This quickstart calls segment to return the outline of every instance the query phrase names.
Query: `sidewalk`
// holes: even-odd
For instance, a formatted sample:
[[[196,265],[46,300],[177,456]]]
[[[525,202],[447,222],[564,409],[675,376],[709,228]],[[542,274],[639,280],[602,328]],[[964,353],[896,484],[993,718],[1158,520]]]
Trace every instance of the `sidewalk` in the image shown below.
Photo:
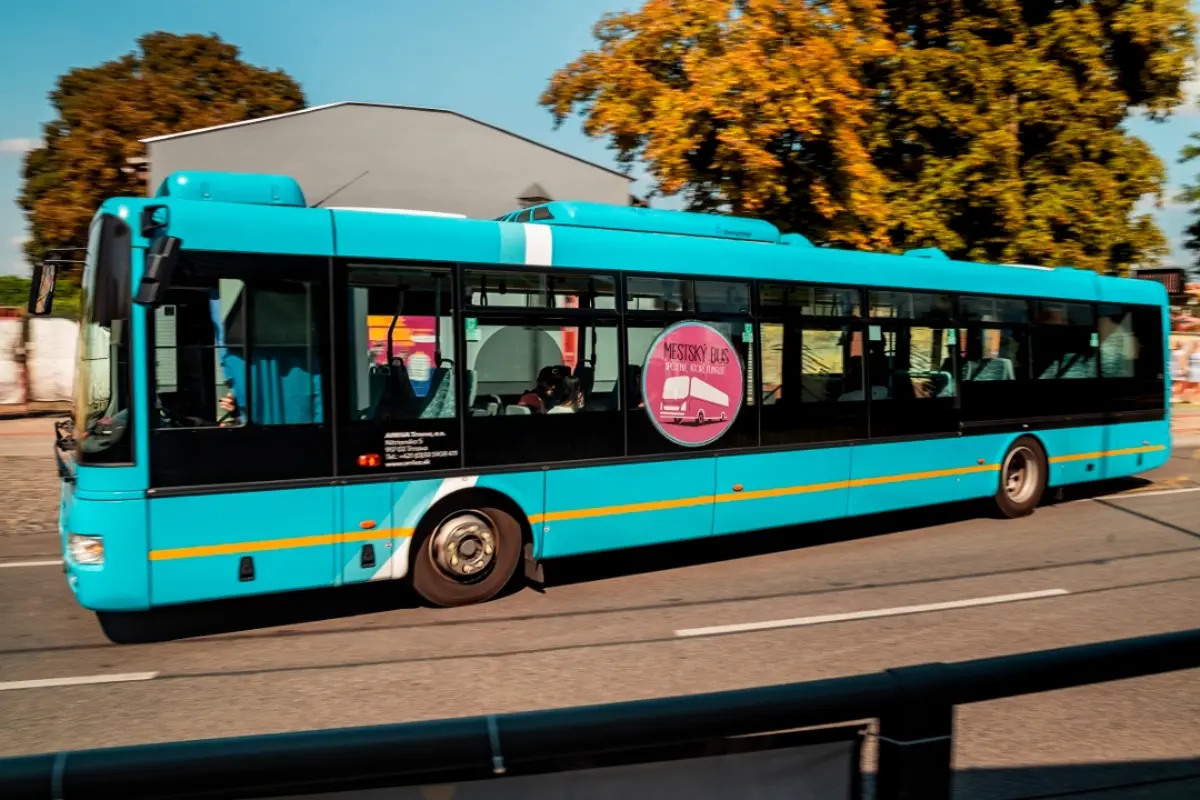
[[[1200,403],[1174,404],[1171,410],[1173,443],[1175,447],[1200,447]]]
[[[51,415],[9,418],[0,418],[0,457],[44,457],[48,459],[53,457],[54,424],[67,416],[66,412]]]

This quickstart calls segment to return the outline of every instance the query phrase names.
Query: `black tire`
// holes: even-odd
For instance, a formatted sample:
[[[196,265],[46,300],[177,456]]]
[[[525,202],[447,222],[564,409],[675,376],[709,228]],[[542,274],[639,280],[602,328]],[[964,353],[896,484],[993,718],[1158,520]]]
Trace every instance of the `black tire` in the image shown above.
[[[1017,518],[1030,515],[1040,503],[1049,477],[1048,463],[1044,449],[1038,441],[1031,437],[1021,437],[1012,443],[1001,464],[999,480],[995,501],[996,507],[1001,516],[1008,518]]]
[[[509,584],[517,570],[522,558],[522,529],[520,523],[508,512],[498,507],[482,507],[475,508],[462,508],[439,514],[417,544],[411,570],[413,590],[423,599],[433,606],[454,607],[481,603],[493,598]],[[488,567],[474,577],[456,577],[440,565],[435,547],[443,528],[451,535],[463,518],[475,517],[488,525],[494,543],[492,559]]]

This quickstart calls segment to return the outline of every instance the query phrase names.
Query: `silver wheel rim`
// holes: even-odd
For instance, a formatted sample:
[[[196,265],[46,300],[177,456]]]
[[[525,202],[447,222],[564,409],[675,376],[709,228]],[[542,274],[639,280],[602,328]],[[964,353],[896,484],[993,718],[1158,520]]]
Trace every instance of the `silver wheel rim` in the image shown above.
[[[1030,448],[1023,446],[1013,449],[1006,457],[1002,471],[1002,478],[1005,491],[1010,500],[1017,505],[1027,503],[1034,495],[1040,482],[1040,462]]]
[[[473,583],[485,577],[494,565],[498,539],[494,524],[484,515],[474,512],[466,512],[453,515],[442,523],[432,535],[429,551],[433,564],[447,577],[459,583]]]

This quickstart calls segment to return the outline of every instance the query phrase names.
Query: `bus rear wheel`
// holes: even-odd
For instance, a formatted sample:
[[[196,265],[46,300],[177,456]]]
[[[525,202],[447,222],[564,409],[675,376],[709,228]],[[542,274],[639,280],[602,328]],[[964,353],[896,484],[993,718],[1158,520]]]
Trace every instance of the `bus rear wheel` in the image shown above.
[[[1018,518],[1031,514],[1040,502],[1048,479],[1048,465],[1044,449],[1034,438],[1022,437],[1011,445],[1001,465],[999,485],[995,499],[997,508],[1003,517]]]
[[[481,603],[493,598],[510,583],[521,561],[522,533],[520,523],[509,512],[493,507],[454,510],[444,516],[421,541],[413,562],[412,587],[422,599],[435,606],[452,607]]]

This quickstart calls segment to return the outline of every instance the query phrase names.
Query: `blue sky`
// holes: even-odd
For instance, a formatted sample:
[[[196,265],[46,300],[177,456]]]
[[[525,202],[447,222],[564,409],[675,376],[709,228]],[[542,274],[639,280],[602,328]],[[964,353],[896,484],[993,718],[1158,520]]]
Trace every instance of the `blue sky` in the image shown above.
[[[585,138],[574,119],[555,132],[550,115],[535,102],[551,74],[592,44],[591,27],[603,12],[635,5],[637,0],[528,0],[518,4],[490,3],[479,0],[392,0],[294,0],[287,2],[208,0],[202,3],[146,3],[136,6],[136,13],[117,13],[108,5],[80,0],[60,1],[26,5],[22,14],[7,14],[0,33],[0,169],[0,274],[28,274],[19,250],[26,224],[14,201],[18,190],[21,153],[39,138],[42,124],[53,117],[47,98],[57,76],[71,67],[94,65],[132,50],[135,38],[149,30],[214,33],[242,48],[243,57],[253,64],[286,70],[302,84],[310,104],[355,100],[451,108],[598,163],[614,164],[604,142]],[[1200,169],[1174,164],[1189,132],[1200,129],[1200,111],[1192,104],[1164,125],[1132,120],[1131,130],[1151,143],[1170,168],[1172,190]],[[1157,214],[1181,265],[1189,260],[1178,244],[1189,215],[1169,202]],[[1200,89],[1200,80],[1190,84],[1193,101]]]

